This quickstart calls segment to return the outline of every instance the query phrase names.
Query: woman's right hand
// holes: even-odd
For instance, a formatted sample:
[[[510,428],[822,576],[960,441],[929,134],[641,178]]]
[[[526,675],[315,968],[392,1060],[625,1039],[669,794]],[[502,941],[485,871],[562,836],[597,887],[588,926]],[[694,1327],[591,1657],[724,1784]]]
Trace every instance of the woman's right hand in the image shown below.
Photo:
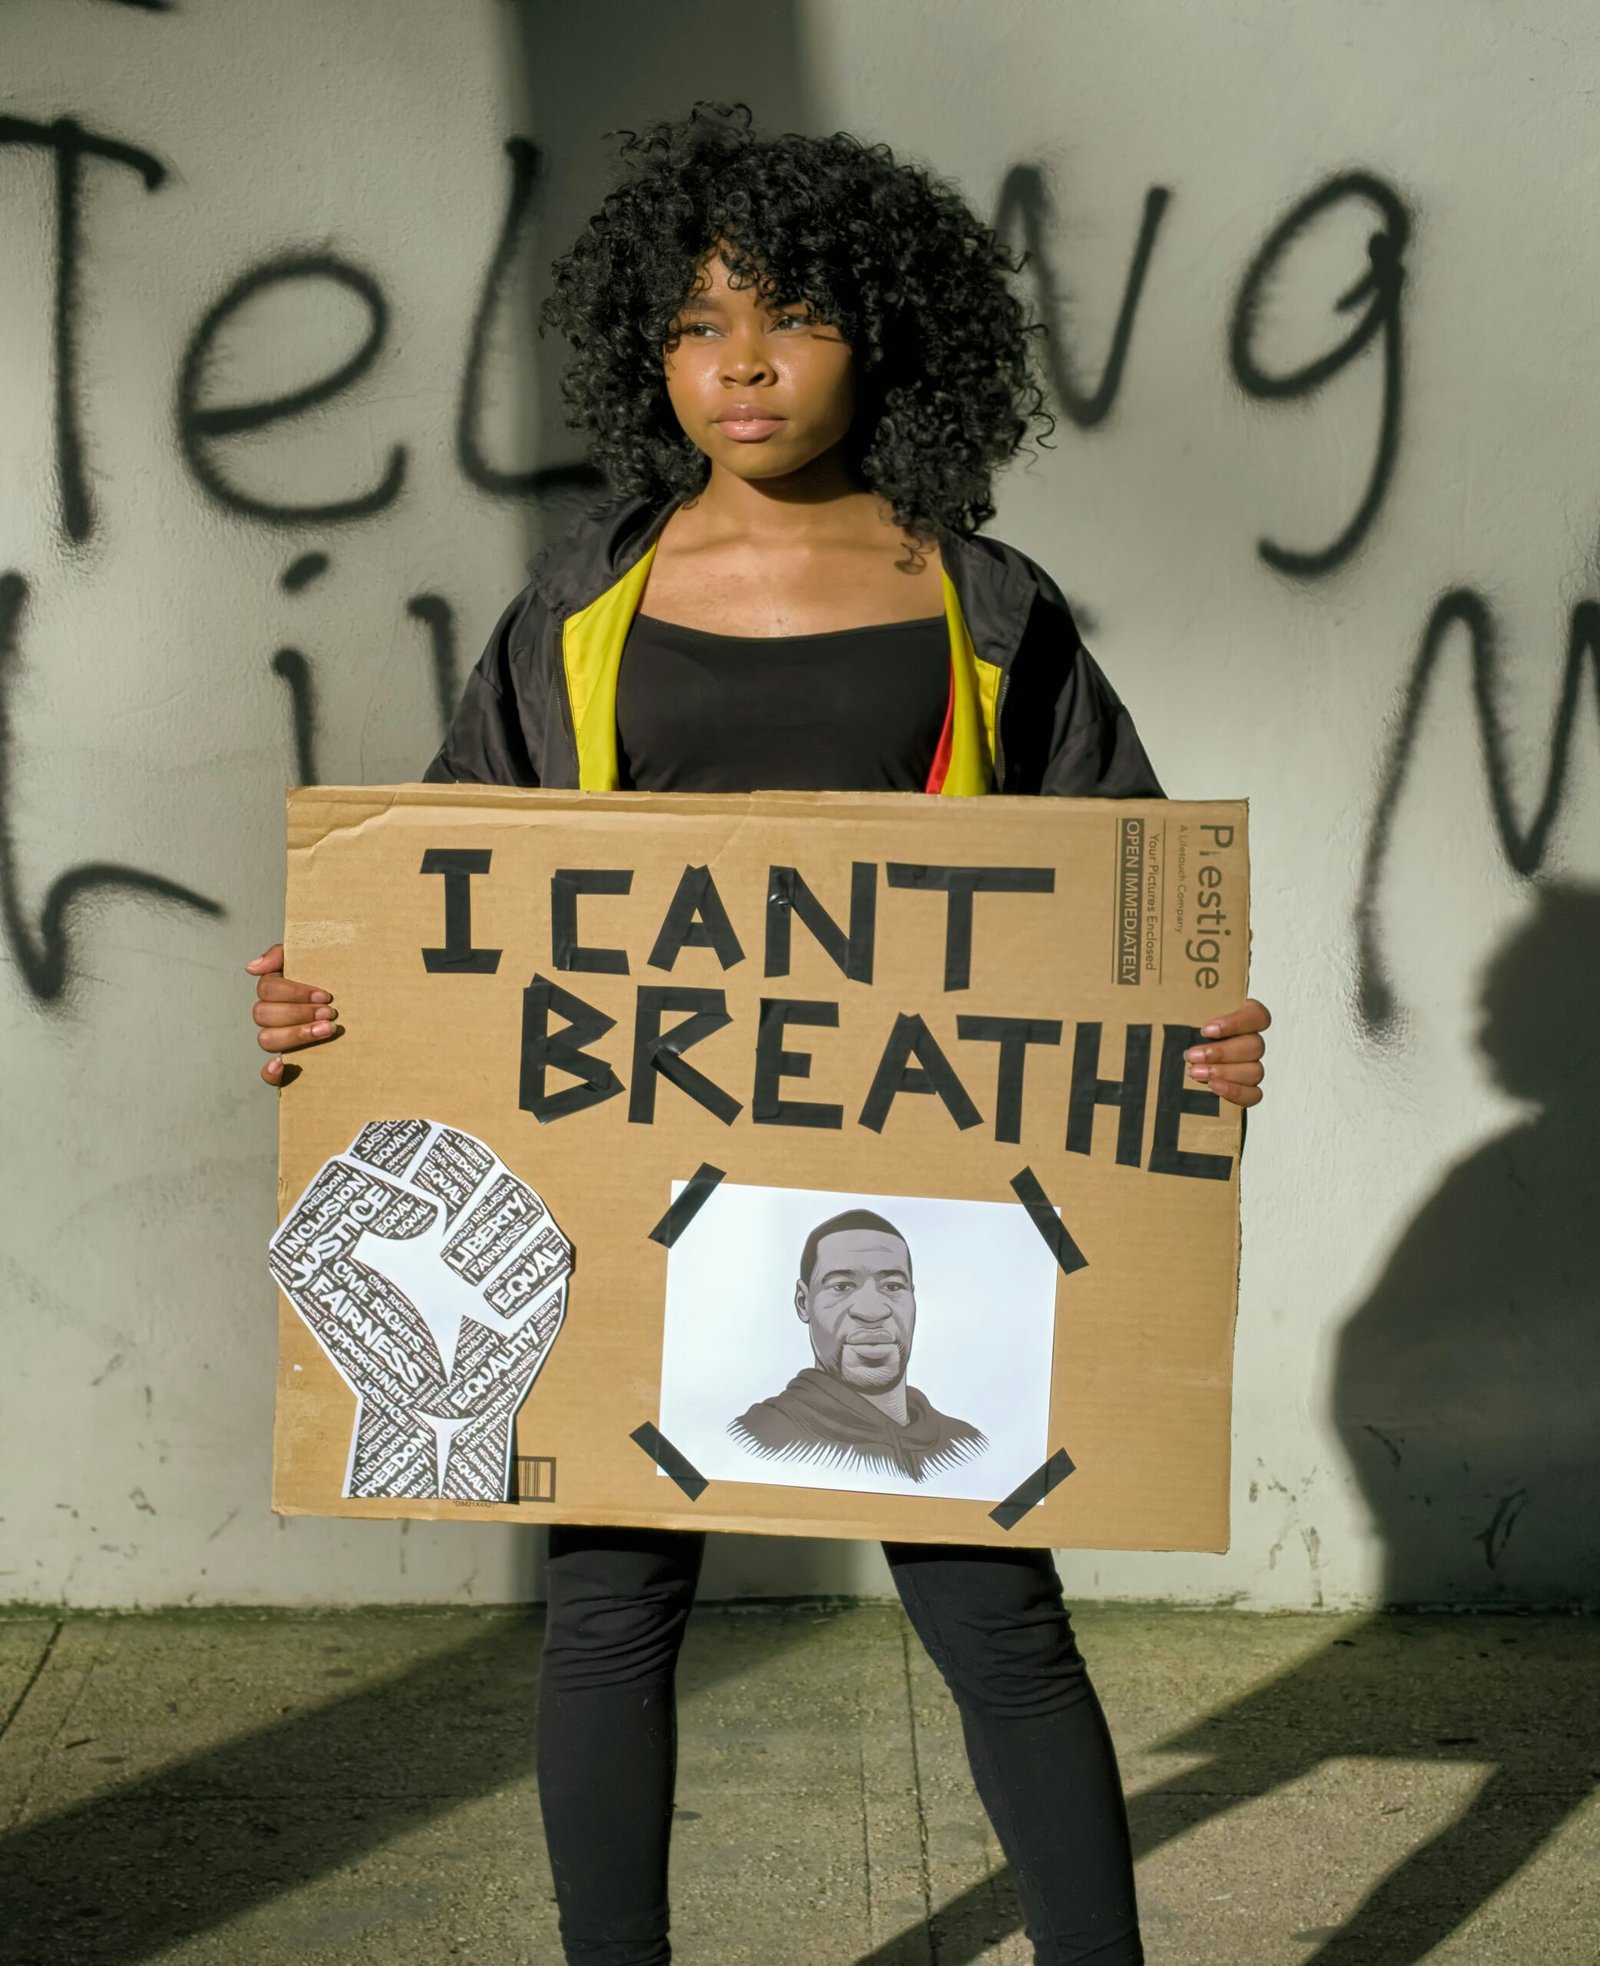
[[[281,941],[244,966],[257,978],[256,1002],[252,1016],[258,1029],[257,1044],[273,1055],[261,1069],[260,1077],[275,1088],[284,1084],[284,1062],[281,1053],[328,1041],[340,1032],[329,992],[283,977],[284,950]]]

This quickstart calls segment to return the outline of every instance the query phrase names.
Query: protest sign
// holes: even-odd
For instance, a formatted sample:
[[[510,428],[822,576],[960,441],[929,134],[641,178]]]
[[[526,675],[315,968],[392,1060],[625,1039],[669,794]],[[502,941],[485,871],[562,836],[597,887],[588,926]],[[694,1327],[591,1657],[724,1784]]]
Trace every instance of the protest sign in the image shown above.
[[[422,786],[308,789],[290,794],[285,973],[333,992],[345,1035],[295,1056],[301,1070],[281,1094],[280,1218],[268,1260],[282,1293],[273,1506],[285,1513],[638,1524],[936,1541],[1197,1549],[1226,1547],[1241,1114],[1187,1079],[1183,1054],[1202,1024],[1247,995],[1248,867],[1243,804],[826,794],[656,795]]]

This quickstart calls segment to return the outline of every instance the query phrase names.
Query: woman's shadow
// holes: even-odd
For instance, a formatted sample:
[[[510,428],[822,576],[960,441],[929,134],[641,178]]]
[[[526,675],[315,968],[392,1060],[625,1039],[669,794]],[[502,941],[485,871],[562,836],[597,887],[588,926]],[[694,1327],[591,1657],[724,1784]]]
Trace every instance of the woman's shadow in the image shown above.
[[[1600,1280],[1600,890],[1550,885],[1484,973],[1478,1041],[1499,1083],[1531,1112],[1460,1161],[1404,1232],[1375,1288],[1341,1333],[1333,1416],[1386,1549],[1383,1600],[1388,1606],[1576,1607],[1600,1600]],[[1424,1959],[1526,1864],[1600,1783],[1600,1635],[1593,1622],[1397,1618],[1356,1625],[1310,1659],[1159,1745],[1203,1760],[1130,1801],[1135,1850],[1140,1857],[1241,1805],[1278,1794],[1336,1759],[1458,1762],[1489,1771],[1454,1821],[1410,1852],[1339,1926],[1319,1926],[1287,1904],[1294,1937],[1317,1946],[1309,1961],[1409,1966]],[[935,1914],[940,1961],[965,1966],[1016,1920],[1003,1871]],[[917,1935],[905,1934],[859,1966],[909,1966]],[[1307,1879],[1328,1860],[1307,1851]]]
[[[1386,1605],[1577,1608],[1600,1600],[1600,1012],[1600,890],[1551,885],[1489,963],[1480,993],[1477,1039],[1498,1084],[1531,1111],[1460,1161],[1403,1234],[1376,1286],[1341,1333],[1335,1379],[1334,1419],[1384,1544]],[[1404,1966],[1424,1958],[1526,1863],[1597,1786],[1595,1631],[1575,1624],[1531,1655],[1529,1626],[1402,1620],[1382,1632],[1406,1637],[1402,1662],[1375,1622],[1165,1745],[1209,1760],[1134,1805],[1142,1848],[1193,1825],[1183,1794],[1278,1790],[1335,1757],[1461,1760],[1490,1771],[1455,1820],[1409,1853],[1339,1928],[1301,1935],[1325,1940],[1312,1957]]]

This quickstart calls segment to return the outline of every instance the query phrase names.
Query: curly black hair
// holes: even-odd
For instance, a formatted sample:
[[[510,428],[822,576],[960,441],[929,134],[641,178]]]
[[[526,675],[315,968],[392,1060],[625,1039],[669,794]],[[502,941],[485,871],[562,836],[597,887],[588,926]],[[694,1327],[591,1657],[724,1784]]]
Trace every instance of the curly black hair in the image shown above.
[[[625,172],[568,252],[556,260],[540,322],[563,333],[572,350],[561,384],[570,426],[589,433],[591,457],[613,496],[691,496],[703,486],[710,466],[673,416],[662,372],[672,326],[708,250],[723,240],[733,283],[755,286],[763,299],[809,305],[842,335],[855,357],[858,411],[848,444],[863,481],[890,504],[897,525],[927,539],[934,525],[969,534],[993,516],[993,475],[1027,442],[1032,424],[1053,430],[1027,337],[1045,329],[1027,320],[1006,276],[1023,268],[951,184],[847,133],[760,137],[747,105],[697,102],[687,117],[617,134]]]

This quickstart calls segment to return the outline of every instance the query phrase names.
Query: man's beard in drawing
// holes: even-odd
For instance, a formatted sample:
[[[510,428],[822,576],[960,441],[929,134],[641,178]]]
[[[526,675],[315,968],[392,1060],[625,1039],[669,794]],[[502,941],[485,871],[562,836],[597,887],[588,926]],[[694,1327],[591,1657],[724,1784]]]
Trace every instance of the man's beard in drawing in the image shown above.
[[[857,1390],[878,1393],[890,1391],[902,1381],[908,1368],[909,1354],[897,1332],[884,1326],[853,1331],[847,1327],[839,1333],[827,1353],[817,1352],[817,1363],[825,1371]]]

